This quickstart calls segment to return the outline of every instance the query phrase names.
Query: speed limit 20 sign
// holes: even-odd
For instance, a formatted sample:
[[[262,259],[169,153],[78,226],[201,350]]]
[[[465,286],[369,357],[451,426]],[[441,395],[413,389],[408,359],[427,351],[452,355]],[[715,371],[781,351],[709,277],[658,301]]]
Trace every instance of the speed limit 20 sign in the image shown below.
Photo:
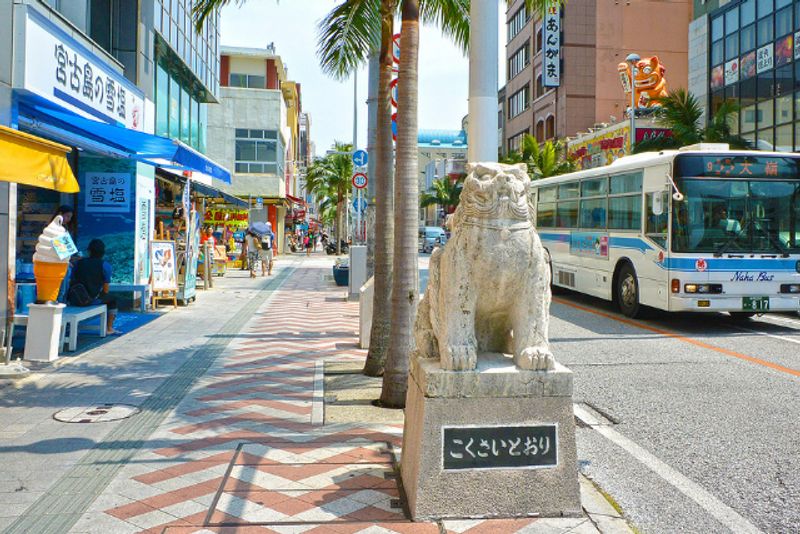
[[[367,187],[368,179],[366,173],[355,173],[352,178],[352,183],[355,188],[360,189]]]

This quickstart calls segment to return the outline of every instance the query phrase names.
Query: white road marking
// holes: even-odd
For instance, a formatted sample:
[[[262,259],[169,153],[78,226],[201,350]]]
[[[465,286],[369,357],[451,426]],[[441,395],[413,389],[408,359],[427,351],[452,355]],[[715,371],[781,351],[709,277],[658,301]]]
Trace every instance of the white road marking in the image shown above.
[[[574,413],[581,420],[609,440],[625,450],[632,456],[682,493],[695,502],[721,523],[736,533],[764,534],[760,530],[742,516],[699,485],[677,471],[634,442],[608,426],[602,424],[588,411],[578,404],[574,404]]]
[[[775,334],[771,334],[766,332],[759,331],[741,326],[730,326],[731,329],[737,330],[744,331],[772,338],[796,344],[800,344],[800,340],[795,339]]]

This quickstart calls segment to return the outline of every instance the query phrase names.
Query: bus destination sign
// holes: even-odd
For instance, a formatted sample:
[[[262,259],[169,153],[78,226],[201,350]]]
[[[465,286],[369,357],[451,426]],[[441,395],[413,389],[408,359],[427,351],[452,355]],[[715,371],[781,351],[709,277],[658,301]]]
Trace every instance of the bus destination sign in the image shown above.
[[[784,178],[795,179],[800,178],[800,160],[796,158],[775,156],[713,155],[686,155],[676,158],[676,175],[683,177],[712,177],[752,179],[757,178]]]

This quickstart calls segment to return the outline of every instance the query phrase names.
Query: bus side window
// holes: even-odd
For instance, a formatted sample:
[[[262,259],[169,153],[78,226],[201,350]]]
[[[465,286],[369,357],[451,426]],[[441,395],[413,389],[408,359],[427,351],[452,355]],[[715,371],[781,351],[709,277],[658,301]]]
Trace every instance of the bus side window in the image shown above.
[[[667,248],[667,239],[668,211],[664,206],[668,206],[668,193],[660,191],[651,193],[646,194],[647,204],[646,229],[645,233],[647,237],[655,242],[662,248]]]

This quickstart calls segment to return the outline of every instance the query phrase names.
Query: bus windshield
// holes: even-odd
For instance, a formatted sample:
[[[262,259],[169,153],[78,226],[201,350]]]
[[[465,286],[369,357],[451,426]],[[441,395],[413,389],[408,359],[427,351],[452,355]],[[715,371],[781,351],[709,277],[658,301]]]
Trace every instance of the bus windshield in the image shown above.
[[[689,253],[738,254],[748,253],[783,254],[800,252],[800,180],[756,178],[750,179],[688,178],[678,179],[678,186],[685,197],[683,201],[673,203],[672,238],[672,251]]]

